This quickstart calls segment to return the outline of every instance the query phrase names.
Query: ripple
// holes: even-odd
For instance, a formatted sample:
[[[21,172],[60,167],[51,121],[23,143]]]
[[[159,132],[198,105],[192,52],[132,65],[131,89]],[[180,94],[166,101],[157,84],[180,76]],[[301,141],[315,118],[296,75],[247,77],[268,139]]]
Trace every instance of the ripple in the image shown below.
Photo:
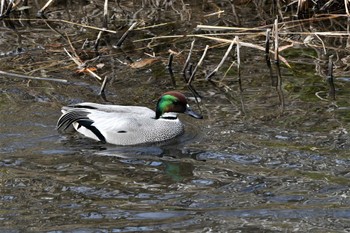
[[[94,153],[97,155],[108,156],[123,157],[121,158],[125,157],[128,158],[133,156],[133,155],[138,157],[147,155],[152,156],[159,156],[163,154],[163,150],[161,148],[157,147],[109,147],[104,150],[98,151]]]
[[[189,212],[185,211],[178,211],[166,212],[160,211],[162,212],[146,212],[138,213],[132,216],[131,219],[142,219],[157,220],[173,218],[186,216]]]
[[[305,197],[300,195],[290,195],[286,196],[275,196],[269,197],[269,201],[274,203],[275,202],[279,203],[296,202],[304,201],[305,199]]]
[[[213,184],[215,182],[211,180],[205,180],[199,179],[197,180],[192,180],[192,184],[193,183],[200,186],[208,186]]]
[[[118,190],[107,190],[103,188],[102,189],[94,188],[83,186],[70,186],[72,187],[64,188],[65,191],[69,191],[85,195],[90,196],[98,196],[102,198],[109,198],[118,197],[120,193]]]
[[[262,160],[260,156],[254,155],[245,155],[233,154],[229,154],[214,152],[204,152],[197,154],[197,160],[230,160],[234,161],[238,163],[247,164],[253,164],[258,163]]]
[[[305,218],[317,218],[321,217],[330,218],[350,218],[350,209],[326,209],[316,208],[314,209],[291,209],[285,210],[275,209],[242,210],[215,211],[210,211],[210,215],[216,216],[233,217],[231,216],[240,217],[265,217],[263,218],[269,217],[289,219],[292,218],[296,218],[300,219]]]

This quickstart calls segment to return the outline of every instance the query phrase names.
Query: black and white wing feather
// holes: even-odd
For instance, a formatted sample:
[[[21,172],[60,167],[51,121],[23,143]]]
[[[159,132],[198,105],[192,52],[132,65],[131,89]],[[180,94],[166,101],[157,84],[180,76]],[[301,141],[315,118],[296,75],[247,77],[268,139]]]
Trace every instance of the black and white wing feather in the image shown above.
[[[77,123],[76,129],[78,130],[80,127],[84,127],[92,132],[100,141],[105,142],[107,142],[105,138],[97,128],[92,124],[95,122],[88,117],[89,112],[82,109],[76,108],[66,108],[69,110],[64,110],[64,114],[60,117],[57,123],[57,130],[61,131],[65,131],[66,130],[75,123]]]

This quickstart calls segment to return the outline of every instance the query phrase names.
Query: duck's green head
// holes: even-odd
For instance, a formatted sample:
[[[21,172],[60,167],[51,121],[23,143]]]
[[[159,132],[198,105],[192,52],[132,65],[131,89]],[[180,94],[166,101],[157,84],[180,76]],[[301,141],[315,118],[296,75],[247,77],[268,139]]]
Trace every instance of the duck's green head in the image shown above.
[[[186,98],[182,93],[174,91],[170,91],[163,94],[158,101],[156,109],[156,119],[159,119],[163,114],[168,112],[179,113],[184,113],[188,115],[198,119],[202,119],[203,117],[199,114],[193,111],[189,106],[187,102]]]

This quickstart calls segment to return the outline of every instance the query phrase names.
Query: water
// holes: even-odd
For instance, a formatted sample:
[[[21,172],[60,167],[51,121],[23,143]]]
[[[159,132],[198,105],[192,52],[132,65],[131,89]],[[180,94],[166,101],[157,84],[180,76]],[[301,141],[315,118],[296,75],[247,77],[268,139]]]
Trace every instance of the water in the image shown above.
[[[98,96],[100,84],[86,75],[74,74],[75,66],[70,62],[59,43],[67,43],[61,38],[52,36],[51,30],[42,34],[49,39],[44,43],[39,35],[22,29],[32,40],[26,39],[22,42],[29,46],[33,41],[43,43],[46,51],[36,50],[16,56],[1,57],[1,70],[20,73],[24,70],[37,69],[37,75],[68,79],[70,84],[21,80],[0,77],[0,228],[1,232],[170,232],[347,232],[350,227],[349,156],[348,75],[340,69],[335,69],[340,79],[336,79],[337,101],[321,100],[315,96],[315,92],[321,91],[320,96],[327,98],[328,87],[319,74],[315,74],[315,58],[306,56],[284,53],[294,68],[282,68],[286,109],[281,113],[277,93],[270,83],[269,72],[264,62],[264,54],[257,54],[255,50],[244,48],[242,55],[242,84],[244,89],[242,97],[238,90],[235,71],[223,80],[223,84],[230,88],[227,92],[206,82],[200,73],[193,84],[203,97],[200,104],[205,120],[195,120],[185,116],[181,118],[186,124],[186,134],[169,142],[155,145],[123,147],[99,143],[73,134],[60,135],[55,128],[61,106],[84,101],[107,102]],[[106,90],[107,100],[112,103],[143,105],[153,108],[157,97],[163,92],[174,88],[162,61],[140,69],[133,69],[118,62],[115,58],[124,60],[120,52],[108,50],[98,63],[106,65],[97,73],[113,77]],[[174,65],[176,88],[191,96],[181,77],[181,57],[176,57]],[[225,48],[211,51],[202,70],[215,68],[225,52]],[[158,56],[167,61],[166,47],[171,42],[156,45]],[[128,47],[127,51],[132,58],[145,57],[143,53]],[[79,44],[78,39],[88,37],[87,33],[75,32],[73,42]],[[181,48],[189,48],[190,40],[186,39],[174,43]],[[203,50],[205,42],[200,40],[195,49]],[[126,43],[139,38],[140,34],[134,33]],[[194,8],[194,17],[200,17],[200,9]],[[174,34],[186,29],[173,26]],[[14,35],[9,33],[4,36],[4,40],[13,39]],[[75,27],[64,25],[69,32],[73,32]],[[191,100],[190,105],[196,109],[196,104]],[[215,77],[222,77],[225,69]],[[199,58],[201,50],[193,55]],[[10,69],[8,64],[16,64]]]

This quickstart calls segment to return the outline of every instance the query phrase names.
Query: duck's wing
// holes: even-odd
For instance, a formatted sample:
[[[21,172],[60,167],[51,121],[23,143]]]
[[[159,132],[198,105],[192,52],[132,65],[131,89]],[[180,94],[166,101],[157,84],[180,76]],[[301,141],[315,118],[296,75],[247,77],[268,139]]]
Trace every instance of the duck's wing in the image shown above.
[[[63,131],[64,131],[72,125],[75,129],[75,130],[88,137],[104,142],[109,141],[110,135],[119,135],[117,136],[112,136],[112,138],[119,138],[119,136],[138,131],[140,127],[140,123],[139,119],[145,120],[146,119],[153,119],[155,115],[155,112],[145,107],[113,105],[106,105],[91,103],[82,103],[62,108],[62,114],[57,123],[57,129]]]
[[[58,120],[56,128],[59,130],[65,131],[66,130],[71,126],[73,122],[81,120],[89,120],[89,118],[87,116],[88,112],[83,110],[70,111],[66,109],[64,110],[62,109],[63,114],[61,116]]]
[[[134,106],[114,105],[109,105],[92,103],[88,102],[83,102],[85,103],[74,104],[76,105],[71,105],[67,107],[63,107],[62,111],[68,110],[73,108],[76,109],[91,109],[106,112],[124,113],[129,114],[145,115],[146,114],[151,116],[155,116],[155,115],[154,111],[146,107],[138,106]]]
[[[83,109],[75,109],[73,110],[65,110],[64,114],[60,117],[57,123],[57,130],[62,131],[64,131],[68,128],[75,123],[76,125],[75,127],[78,132],[81,127],[84,127],[93,133],[98,139],[99,140],[103,142],[107,142],[105,138],[102,134],[99,129],[94,126],[94,121],[91,119],[89,117],[90,112]]]

